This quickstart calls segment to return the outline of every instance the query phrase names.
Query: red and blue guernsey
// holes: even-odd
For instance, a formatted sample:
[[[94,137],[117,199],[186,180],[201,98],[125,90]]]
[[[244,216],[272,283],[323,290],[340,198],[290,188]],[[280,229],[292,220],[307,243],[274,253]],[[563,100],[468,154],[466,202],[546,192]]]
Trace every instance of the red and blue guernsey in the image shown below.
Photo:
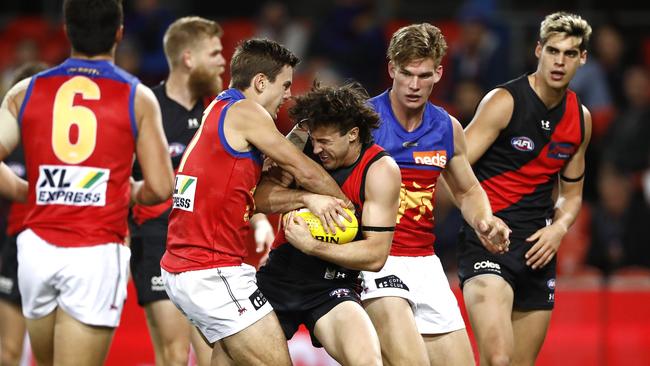
[[[438,177],[454,154],[453,133],[453,126],[449,115],[445,110],[430,103],[426,103],[421,125],[413,131],[409,132],[397,120],[392,109],[388,91],[369,100],[380,117],[381,123],[378,129],[372,131],[375,142],[386,150],[396,161],[400,169],[402,180],[400,195],[400,203],[394,236],[390,254],[394,256],[425,256],[434,254],[433,245],[435,241],[433,212],[435,201],[435,193]]]
[[[60,65],[36,75],[31,79],[18,118],[20,124],[29,185],[28,203],[31,207],[24,225],[49,243],[65,247],[81,247],[107,243],[124,242],[127,230],[126,220],[130,196],[130,179],[137,129],[134,112],[134,99],[138,80],[108,61],[69,59]]]
[[[249,229],[249,220],[255,209],[253,194],[260,177],[262,164],[261,153],[256,149],[246,152],[239,152],[233,149],[225,139],[224,128],[224,121],[230,107],[246,97],[238,90],[228,89],[220,94],[205,111],[201,126],[185,151],[177,172],[173,197],[173,205],[169,220],[167,244],[166,251],[161,261],[162,268],[168,272],[174,273],[219,267],[240,265],[247,254],[247,244],[246,239]]]

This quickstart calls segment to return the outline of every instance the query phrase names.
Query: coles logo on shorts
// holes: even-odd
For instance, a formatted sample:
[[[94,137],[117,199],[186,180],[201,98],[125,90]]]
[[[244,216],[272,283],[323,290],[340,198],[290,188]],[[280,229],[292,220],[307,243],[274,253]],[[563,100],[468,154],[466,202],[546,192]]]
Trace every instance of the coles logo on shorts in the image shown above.
[[[198,181],[196,177],[189,176],[178,174],[175,179],[175,187],[173,193],[173,208],[193,212],[194,202],[197,183]]]
[[[39,165],[39,175],[36,185],[36,205],[60,205],[83,206],[105,206],[106,200],[106,192],[110,174],[110,170],[101,168],[78,166]]]
[[[501,273],[500,265],[496,263],[487,260],[479,262],[475,262],[473,267],[474,267],[475,272],[479,270],[484,270],[499,273]]]
[[[390,275],[385,277],[375,279],[375,281],[377,288],[396,288],[403,289],[407,291],[410,291],[407,285],[403,283],[403,281],[398,277],[394,275]]]

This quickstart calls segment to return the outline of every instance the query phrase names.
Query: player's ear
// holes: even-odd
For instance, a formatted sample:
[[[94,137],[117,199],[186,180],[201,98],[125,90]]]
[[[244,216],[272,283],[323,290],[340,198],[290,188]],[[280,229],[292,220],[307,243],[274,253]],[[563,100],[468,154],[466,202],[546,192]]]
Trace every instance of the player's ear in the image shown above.
[[[396,65],[393,61],[389,61],[388,64],[388,72],[392,80],[393,79],[394,79],[396,72]]]
[[[262,73],[257,73],[253,78],[251,83],[253,87],[256,92],[261,94],[266,88],[268,84],[268,78]]]
[[[120,43],[123,39],[124,30],[124,26],[122,25],[120,25],[117,30],[115,36],[115,42],[116,44]]]
[[[348,136],[349,142],[353,142],[358,139],[359,135],[359,128],[357,127],[353,127],[355,128],[350,129],[347,134]]]

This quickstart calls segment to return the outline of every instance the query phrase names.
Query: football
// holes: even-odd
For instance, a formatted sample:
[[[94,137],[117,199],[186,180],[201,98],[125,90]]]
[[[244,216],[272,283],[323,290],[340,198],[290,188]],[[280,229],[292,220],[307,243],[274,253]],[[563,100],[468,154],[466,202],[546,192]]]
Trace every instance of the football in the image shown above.
[[[318,240],[325,242],[336,244],[345,244],[354,240],[358,231],[358,221],[353,211],[349,209],[345,209],[348,214],[352,219],[352,221],[348,221],[343,217],[341,215],[341,220],[345,226],[345,231],[342,231],[338,226],[336,229],[336,233],[332,234],[325,231],[323,226],[319,218],[306,208],[295,210],[295,215],[301,217],[307,224],[313,237]]]

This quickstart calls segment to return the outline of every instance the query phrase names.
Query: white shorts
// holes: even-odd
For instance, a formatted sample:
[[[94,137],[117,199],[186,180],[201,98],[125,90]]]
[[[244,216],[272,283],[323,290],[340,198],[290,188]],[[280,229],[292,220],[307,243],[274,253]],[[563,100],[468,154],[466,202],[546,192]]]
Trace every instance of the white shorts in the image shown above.
[[[415,257],[389,256],[386,263],[380,272],[362,272],[364,289],[361,295],[362,301],[375,298],[392,296],[404,298],[408,300],[412,308],[418,329],[421,334],[441,334],[466,328],[456,299],[450,287],[440,261],[436,255]]]
[[[184,272],[176,274],[170,273],[161,268],[161,273],[167,293],[170,299],[180,310],[202,333],[205,338],[211,343],[236,333],[248,327],[270,313],[273,309],[256,285],[255,268],[246,264],[242,265]]]
[[[48,315],[59,306],[72,317],[85,324],[96,326],[118,327],[127,292],[128,268],[131,253],[129,248],[119,243],[110,243],[85,247],[59,247],[45,241],[28,228],[17,236],[18,277],[19,287],[22,297],[22,310],[25,317],[31,319],[37,319]]]

